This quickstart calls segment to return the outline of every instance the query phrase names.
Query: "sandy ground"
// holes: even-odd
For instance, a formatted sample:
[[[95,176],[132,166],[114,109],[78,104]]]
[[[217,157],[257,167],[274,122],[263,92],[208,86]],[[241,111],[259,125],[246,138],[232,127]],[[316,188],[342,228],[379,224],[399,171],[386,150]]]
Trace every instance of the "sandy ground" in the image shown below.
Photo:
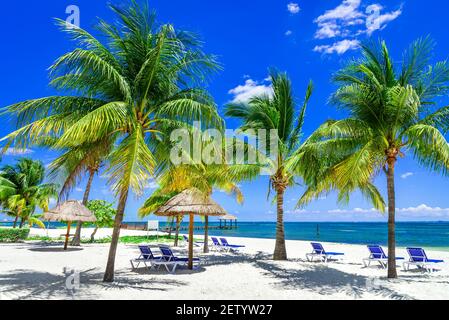
[[[192,271],[180,268],[176,274],[168,274],[162,270],[150,271],[142,268],[135,271],[131,270],[129,260],[139,255],[136,245],[119,245],[116,261],[116,281],[112,285],[101,282],[106,262],[109,244],[85,245],[81,248],[63,252],[60,246],[49,246],[38,242],[18,244],[0,244],[0,299],[148,299],[152,300],[163,299],[208,299],[217,300],[240,299],[373,299],[449,299],[449,252],[428,251],[429,257],[443,259],[447,262],[439,266],[441,270],[431,274],[416,270],[406,272],[401,269],[397,280],[386,280],[386,271],[374,265],[367,268],[363,267],[362,260],[368,254],[365,246],[325,243],[325,248],[329,251],[345,252],[345,256],[339,262],[319,263],[310,263],[306,261],[305,254],[311,251],[309,242],[297,241],[286,241],[290,261],[276,262],[269,260],[274,247],[274,240],[242,238],[228,238],[231,243],[247,245],[245,249],[236,254],[214,252],[206,255],[202,254],[200,249],[195,249],[195,254],[203,259],[203,264],[199,269]],[[72,269],[80,274],[80,284],[74,288],[66,287],[67,277]],[[180,255],[186,255],[186,247],[174,249]],[[58,236],[63,232],[59,230],[50,230],[50,235]],[[100,236],[107,236],[112,230],[100,230]],[[398,255],[406,257],[405,249],[398,249]],[[135,231],[123,231],[122,235],[140,233]],[[33,234],[45,232],[33,230]],[[85,230],[85,235],[90,234],[90,230]]]

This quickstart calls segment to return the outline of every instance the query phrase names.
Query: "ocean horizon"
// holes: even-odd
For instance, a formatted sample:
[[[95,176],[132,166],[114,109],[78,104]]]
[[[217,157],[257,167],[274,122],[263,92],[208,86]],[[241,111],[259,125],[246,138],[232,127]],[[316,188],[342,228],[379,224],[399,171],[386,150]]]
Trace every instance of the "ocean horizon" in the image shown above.
[[[387,223],[381,222],[285,222],[285,234],[287,240],[319,241],[328,242],[363,245],[372,244],[387,245]],[[443,221],[423,222],[397,222],[396,227],[396,239],[398,247],[403,247],[416,246],[449,251],[449,222]],[[276,222],[246,222],[240,221],[237,229],[210,229],[209,235],[216,236],[254,238],[275,239],[276,227]],[[65,227],[64,223],[46,223],[47,227],[54,228]],[[146,226],[146,221],[139,221],[137,222],[124,222],[129,225]],[[0,226],[11,226],[12,222],[1,222]],[[160,229],[169,225],[164,221],[159,224]],[[203,235],[203,230],[195,230],[195,235]],[[216,222],[211,222],[210,227],[216,227],[220,224]],[[188,223],[184,222],[180,225],[185,228],[188,227]],[[200,227],[204,224],[200,222],[196,222],[195,226]]]

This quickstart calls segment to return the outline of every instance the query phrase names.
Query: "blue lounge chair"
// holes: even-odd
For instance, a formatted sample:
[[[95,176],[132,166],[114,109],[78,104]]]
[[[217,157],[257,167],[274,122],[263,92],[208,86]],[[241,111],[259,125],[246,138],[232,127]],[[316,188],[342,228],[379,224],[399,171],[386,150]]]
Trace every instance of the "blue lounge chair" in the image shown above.
[[[227,249],[219,242],[218,238],[214,237],[211,237],[212,243],[213,244],[212,249],[219,251],[223,251]]]
[[[309,262],[313,262],[313,261],[315,257],[319,257],[322,261],[327,262],[333,257],[343,256],[344,254],[345,253],[331,252],[326,252],[322,245],[319,243],[311,243],[313,249],[312,253],[306,254],[306,257]]]
[[[404,262],[403,265],[405,271],[408,271],[410,268],[410,266],[416,266],[420,269],[424,269],[429,272],[431,272],[435,270],[434,266],[440,263],[444,263],[444,260],[430,259],[427,256],[423,248],[408,248],[406,249],[410,257],[409,261]]]
[[[226,238],[220,238],[221,244],[222,244],[222,248],[227,251],[236,251],[241,250],[239,249],[246,247],[243,245],[233,245],[229,244]]]
[[[204,243],[205,242],[195,241],[194,244],[194,246],[199,247],[203,245]],[[183,235],[184,240],[187,245],[189,241],[189,238],[185,235]]]
[[[371,262],[378,262],[381,266],[381,267],[385,269],[387,267],[388,263],[388,257],[385,253],[382,247],[378,245],[367,245],[370,254],[369,258],[363,259],[364,266],[366,267],[370,266]],[[404,260],[404,258],[402,257],[396,257],[396,260]]]
[[[177,267],[180,266],[186,266],[188,263],[189,259],[186,257],[176,257],[170,248],[166,246],[159,246],[160,250],[162,253],[162,257],[160,261],[156,262],[156,264],[163,265],[164,265],[168,273],[175,273]],[[194,258],[193,261],[196,268],[198,267],[200,263],[200,259],[198,258]],[[172,269],[169,268],[170,265],[173,265]]]
[[[131,259],[130,262],[133,270],[137,269],[142,262],[148,269],[150,269],[154,267],[156,262],[161,260],[163,258],[160,256],[154,256],[149,246],[139,246],[140,253],[139,257],[135,259]],[[137,263],[136,265],[134,264]]]

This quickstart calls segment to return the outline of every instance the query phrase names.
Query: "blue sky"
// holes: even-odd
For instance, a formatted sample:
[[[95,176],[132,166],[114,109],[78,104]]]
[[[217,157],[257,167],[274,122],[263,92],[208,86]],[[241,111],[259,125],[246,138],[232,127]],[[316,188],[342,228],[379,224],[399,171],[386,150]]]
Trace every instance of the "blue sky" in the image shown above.
[[[208,88],[222,111],[224,104],[235,99],[245,99],[252,94],[270,91],[270,83],[266,81],[268,67],[274,67],[289,72],[297,98],[300,103],[309,79],[313,80],[316,88],[308,112],[305,130],[308,135],[324,121],[330,118],[342,118],[343,114],[326,102],[335,87],[330,82],[330,75],[339,69],[346,60],[358,55],[357,43],[368,39],[381,37],[386,40],[396,63],[400,61],[403,50],[416,38],[431,35],[436,42],[435,61],[449,58],[449,43],[447,21],[448,1],[442,0],[415,1],[409,0],[296,0],[288,1],[248,0],[244,1],[166,0],[152,0],[149,5],[157,11],[160,22],[171,23],[180,28],[198,32],[205,41],[205,51],[218,55],[225,69],[214,78]],[[67,5],[79,6],[81,27],[91,31],[97,16],[110,21],[112,16],[104,0],[39,1],[24,0],[3,3],[0,11],[1,51],[0,106],[5,106],[19,101],[55,94],[48,84],[47,69],[56,58],[71,49],[72,45],[54,25],[52,17],[65,18]],[[431,173],[420,167],[409,157],[400,160],[397,169],[397,196],[398,216],[399,220],[449,220],[449,199],[447,195],[449,179]],[[288,191],[286,197],[286,221],[385,221],[386,217],[371,210],[371,206],[356,193],[347,206],[338,206],[334,195],[315,201],[304,211],[294,211],[295,204],[304,189],[299,186]],[[254,182],[241,184],[246,200],[244,206],[239,206],[225,194],[217,192],[214,196],[229,212],[235,214],[242,220],[275,221],[275,207],[267,199],[268,179],[263,177]],[[115,201],[106,184],[107,179],[101,174],[95,179],[92,198]],[[46,150],[29,149],[26,155],[49,164],[56,155]],[[144,199],[130,197],[125,220],[136,221],[136,211]],[[7,118],[1,118],[0,137],[5,135],[14,128]],[[4,156],[1,165],[14,162],[17,156],[11,153]],[[81,199],[84,182],[72,193],[72,198]],[[385,178],[381,175],[375,182],[384,193]],[[238,124],[227,119],[228,128],[235,128]],[[147,195],[151,194],[153,185],[149,185]],[[449,104],[448,99],[443,99],[440,104]]]

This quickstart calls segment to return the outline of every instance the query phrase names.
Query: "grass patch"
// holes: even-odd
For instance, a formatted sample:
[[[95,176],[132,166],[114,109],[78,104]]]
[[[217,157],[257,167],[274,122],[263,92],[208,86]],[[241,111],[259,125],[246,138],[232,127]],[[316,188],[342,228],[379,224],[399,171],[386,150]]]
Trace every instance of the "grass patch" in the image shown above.
[[[126,236],[120,237],[119,241],[120,243],[129,244],[152,243],[160,243],[173,244],[175,239],[174,235],[169,237],[170,236],[165,235],[157,237],[157,236],[152,235],[150,236]],[[64,241],[66,239],[62,237],[56,238],[52,238],[44,236],[32,236],[25,239],[28,241],[39,241],[47,243],[58,242]],[[94,243],[98,244],[111,243],[111,237],[105,237],[107,238],[97,239],[93,242],[88,239],[82,239],[81,244],[89,244]],[[182,237],[178,237],[179,241],[181,241],[184,239]]]

